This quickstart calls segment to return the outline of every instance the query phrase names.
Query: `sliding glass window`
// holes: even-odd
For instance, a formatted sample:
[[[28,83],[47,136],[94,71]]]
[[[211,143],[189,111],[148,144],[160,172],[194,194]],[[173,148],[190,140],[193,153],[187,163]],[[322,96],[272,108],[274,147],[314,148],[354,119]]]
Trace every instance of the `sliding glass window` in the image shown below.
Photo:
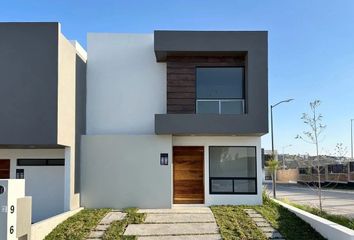
[[[257,194],[257,181],[256,158],[256,147],[252,147],[216,146],[211,146],[209,149],[209,171],[210,177],[209,181],[210,187],[210,194]]]
[[[197,67],[196,72],[196,96],[197,94],[196,105],[197,113],[205,113],[228,114],[244,114],[245,97],[244,88],[245,90],[244,77],[244,67]]]

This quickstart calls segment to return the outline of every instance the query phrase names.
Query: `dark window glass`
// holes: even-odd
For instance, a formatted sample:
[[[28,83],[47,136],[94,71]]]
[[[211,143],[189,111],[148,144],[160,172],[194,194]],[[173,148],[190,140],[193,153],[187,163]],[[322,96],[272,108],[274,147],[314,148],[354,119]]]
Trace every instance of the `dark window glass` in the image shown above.
[[[299,174],[308,174],[308,168],[299,168]]]
[[[197,95],[198,99],[236,99],[244,99],[244,68],[240,67],[200,67],[196,69]]]
[[[64,166],[64,164],[65,160],[63,159],[48,159],[48,165],[57,166]]]
[[[219,113],[219,102],[217,101],[198,101],[197,104],[197,112],[200,113],[206,114],[209,113]]]
[[[211,188],[213,191],[214,192],[224,192],[226,193],[233,192],[233,180],[231,179],[212,179],[211,182],[212,185]]]
[[[63,159],[17,159],[17,166],[64,166],[64,164],[65,160]]]
[[[238,179],[234,180],[234,192],[237,193],[251,193],[256,192],[256,180],[254,179]]]
[[[243,101],[221,101],[221,114],[240,114],[244,112],[244,110]]]
[[[354,172],[354,162],[350,162],[350,172]]]
[[[213,194],[256,194],[257,190],[256,186],[257,182],[256,161],[256,147],[225,147],[213,146],[209,148],[209,160],[210,182],[210,193]]]
[[[24,179],[24,169],[16,169],[16,179]]]
[[[346,165],[340,164],[331,164],[333,165],[328,165],[328,173],[347,173],[348,170]]]

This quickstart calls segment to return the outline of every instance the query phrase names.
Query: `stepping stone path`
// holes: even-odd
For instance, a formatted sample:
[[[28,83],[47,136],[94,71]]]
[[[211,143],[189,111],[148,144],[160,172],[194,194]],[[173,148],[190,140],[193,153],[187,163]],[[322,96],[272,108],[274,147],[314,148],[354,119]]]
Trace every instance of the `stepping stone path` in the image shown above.
[[[102,239],[103,236],[105,232],[108,228],[112,222],[125,219],[126,213],[121,213],[123,212],[113,210],[105,215],[105,216],[96,227],[92,230],[91,231],[87,239],[91,240],[95,240]]]
[[[286,239],[275,229],[274,229],[264,217],[253,209],[244,209],[245,211],[255,223],[261,230],[266,236],[268,239],[284,240]]]
[[[144,224],[130,224],[123,235],[130,235],[137,236],[139,240],[183,240],[220,240],[222,239],[219,233],[219,230],[216,224],[215,219],[210,209],[206,207],[175,207],[171,209],[151,209],[139,210],[138,212],[147,214]]]

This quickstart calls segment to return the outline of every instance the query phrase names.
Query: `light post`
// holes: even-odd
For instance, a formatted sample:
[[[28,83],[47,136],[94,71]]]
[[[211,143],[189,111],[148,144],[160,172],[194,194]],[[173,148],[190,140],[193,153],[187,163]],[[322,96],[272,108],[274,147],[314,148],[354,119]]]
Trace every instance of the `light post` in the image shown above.
[[[354,119],[351,119],[351,160],[353,160],[353,123]]]
[[[292,146],[290,143],[289,145],[283,146],[282,149],[282,157],[283,155],[282,160],[283,169],[285,169],[285,157],[284,152],[285,148],[291,147]]]
[[[274,144],[273,129],[273,108],[279,105],[279,104],[289,102],[295,100],[293,99],[286,99],[288,100],[284,100],[277,103],[273,105],[271,105],[271,136],[272,150],[272,154],[274,158]]]
[[[295,99],[288,99],[279,102],[273,105],[271,105],[271,135],[272,151],[272,155],[273,161],[275,160],[274,147],[273,127],[273,108],[277,106],[282,103],[290,102],[291,101]],[[278,165],[277,163],[275,167],[275,164],[272,168],[272,182],[273,198],[276,198],[276,166]]]

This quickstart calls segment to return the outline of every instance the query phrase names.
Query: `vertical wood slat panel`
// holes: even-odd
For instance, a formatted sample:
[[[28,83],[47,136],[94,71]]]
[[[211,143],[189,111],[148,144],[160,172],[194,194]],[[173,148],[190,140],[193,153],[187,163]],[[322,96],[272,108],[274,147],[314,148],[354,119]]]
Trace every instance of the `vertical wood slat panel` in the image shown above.
[[[173,202],[176,204],[191,204],[204,203],[204,147],[173,147]]]
[[[10,160],[0,159],[0,179],[6,179],[10,178]]]
[[[196,98],[196,87],[195,70],[197,66],[216,67],[226,66],[233,67],[245,66],[245,57],[223,57],[191,56],[167,57],[167,113],[170,114],[176,113],[187,114],[193,114],[196,110],[195,102]]]

